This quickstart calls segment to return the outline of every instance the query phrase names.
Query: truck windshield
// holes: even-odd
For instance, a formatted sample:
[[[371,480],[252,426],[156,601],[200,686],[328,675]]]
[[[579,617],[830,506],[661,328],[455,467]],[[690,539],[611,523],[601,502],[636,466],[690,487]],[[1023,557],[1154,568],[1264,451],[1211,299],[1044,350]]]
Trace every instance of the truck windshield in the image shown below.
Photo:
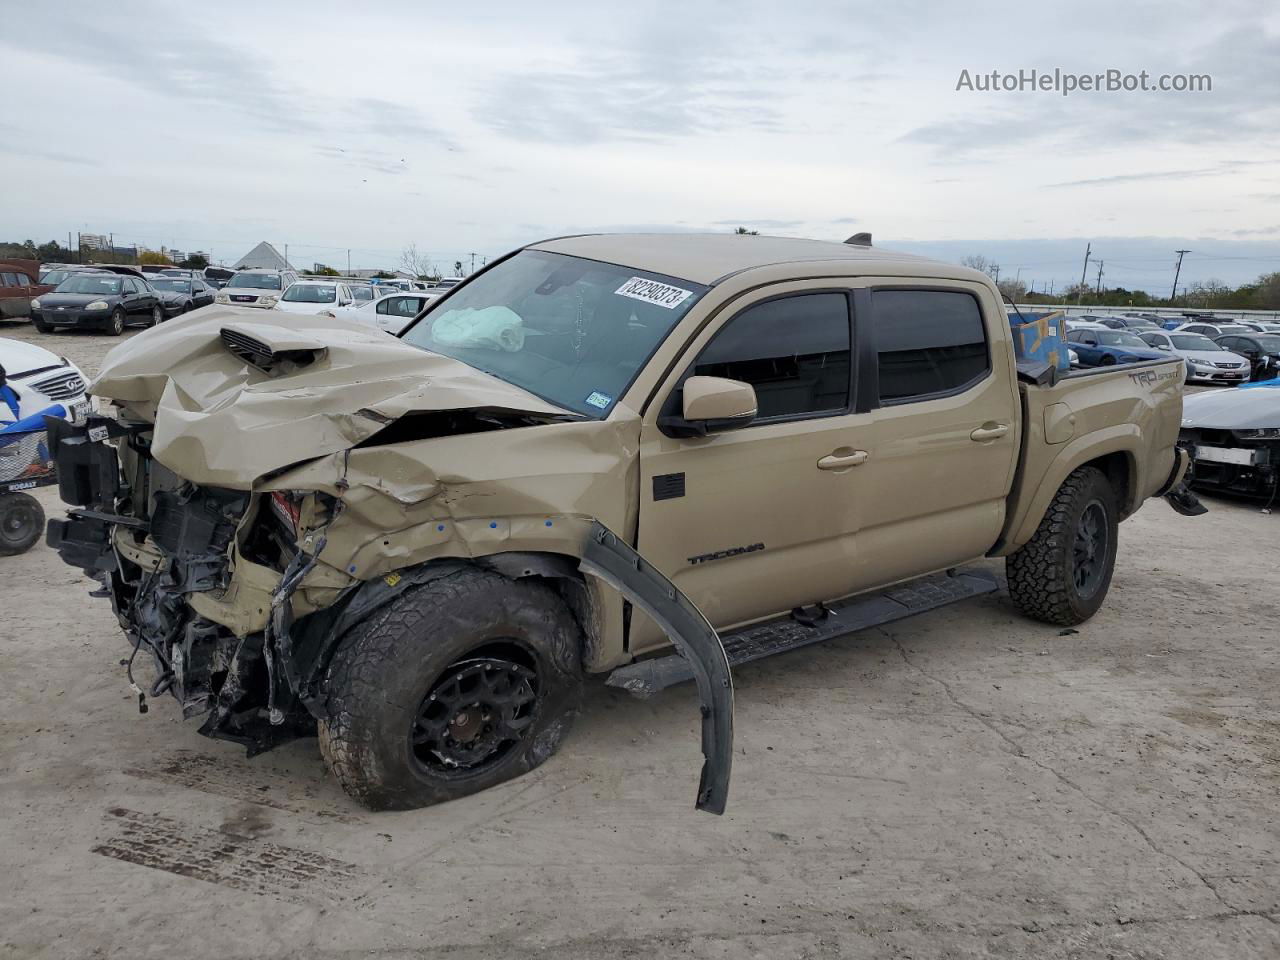
[[[597,419],[605,417],[669,332],[707,289],[701,284],[631,268],[541,251],[525,250],[487,270],[441,301],[401,336],[408,343],[456,359],[570,410]]]
[[[234,288],[267,289],[277,290],[281,289],[281,278],[277,275],[246,273],[238,273],[228,280],[227,286]]]

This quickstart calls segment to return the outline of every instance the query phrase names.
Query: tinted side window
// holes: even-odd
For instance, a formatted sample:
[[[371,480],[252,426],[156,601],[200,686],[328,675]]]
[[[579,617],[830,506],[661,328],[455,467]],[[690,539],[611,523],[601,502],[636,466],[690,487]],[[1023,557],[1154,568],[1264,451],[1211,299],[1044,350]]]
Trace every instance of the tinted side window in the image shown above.
[[[952,391],[980,378],[990,367],[984,327],[977,300],[968,294],[948,291],[906,290],[880,290],[872,293],[873,328],[878,357],[879,393],[881,402],[901,400]]]
[[[842,293],[820,293],[791,296],[768,301],[747,309],[728,322],[702,352],[691,371],[696,375],[723,377],[750,383],[756,391],[759,419],[847,409],[849,402],[850,372],[850,330],[848,300]]]

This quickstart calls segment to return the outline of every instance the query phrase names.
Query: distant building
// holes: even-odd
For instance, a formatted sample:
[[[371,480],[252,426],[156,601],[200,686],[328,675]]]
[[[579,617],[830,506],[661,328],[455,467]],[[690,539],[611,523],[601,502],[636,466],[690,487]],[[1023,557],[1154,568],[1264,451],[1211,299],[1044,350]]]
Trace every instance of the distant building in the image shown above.
[[[183,251],[175,249],[170,249],[166,251],[162,251],[176,264],[187,258],[186,255]]]
[[[81,247],[93,250],[102,250],[109,249],[110,245],[110,238],[106,235],[86,233],[79,234],[79,242]]]
[[[256,268],[277,270],[294,269],[270,242],[263,241],[258,244],[232,266],[235,270]]]

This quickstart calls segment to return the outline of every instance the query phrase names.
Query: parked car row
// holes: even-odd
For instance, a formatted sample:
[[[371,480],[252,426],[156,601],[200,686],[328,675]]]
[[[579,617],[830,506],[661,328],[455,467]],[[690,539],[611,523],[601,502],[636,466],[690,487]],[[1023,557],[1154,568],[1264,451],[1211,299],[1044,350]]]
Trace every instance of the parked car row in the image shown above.
[[[215,296],[214,302],[225,305],[274,310],[302,314],[319,314],[356,320],[395,335],[429,303],[450,288],[437,286],[428,291],[408,289],[410,281],[371,281],[344,277],[298,276],[293,271],[252,269],[237,272]],[[425,282],[411,281],[424,286]]]
[[[1066,319],[1067,339],[1078,355],[1081,366],[1100,366],[1166,357],[1170,354],[1180,356],[1187,362],[1187,379],[1192,382],[1234,384],[1272,379],[1280,373],[1280,332],[1270,332],[1267,328],[1280,326],[1264,321],[1231,322],[1187,322],[1169,330],[1155,325],[1147,317],[1133,316],[1119,317],[1085,315]]]

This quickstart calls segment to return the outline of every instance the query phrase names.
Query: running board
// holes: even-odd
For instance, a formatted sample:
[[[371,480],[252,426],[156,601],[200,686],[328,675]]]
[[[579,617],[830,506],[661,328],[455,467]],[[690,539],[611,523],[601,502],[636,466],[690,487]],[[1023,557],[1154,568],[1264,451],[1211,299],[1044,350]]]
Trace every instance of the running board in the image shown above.
[[[798,610],[787,616],[756,624],[720,637],[731,667],[903,619],[960,601],[996,591],[1000,587],[994,576],[982,569],[921,578],[875,594],[864,594],[828,605],[818,605],[816,612]],[[693,679],[693,673],[687,661],[679,653],[640,661],[615,669],[607,678],[606,685],[623,689],[642,700],[666,688]]]

